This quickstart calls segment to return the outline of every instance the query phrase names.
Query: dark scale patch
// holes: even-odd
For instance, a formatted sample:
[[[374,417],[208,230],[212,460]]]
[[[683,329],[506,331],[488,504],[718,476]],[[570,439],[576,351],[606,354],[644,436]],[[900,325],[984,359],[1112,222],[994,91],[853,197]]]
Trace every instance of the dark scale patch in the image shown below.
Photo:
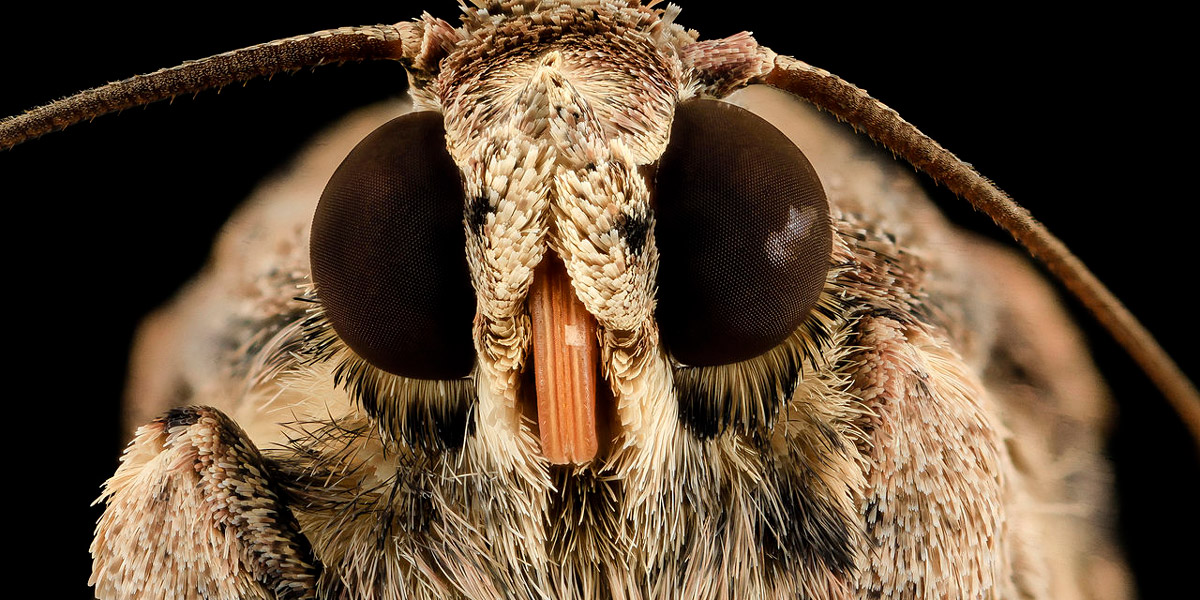
[[[620,237],[624,239],[634,256],[639,256],[643,254],[649,233],[653,225],[651,219],[647,216],[622,215],[614,229]]]
[[[301,324],[300,335],[281,346],[277,354],[280,359],[296,354],[305,357],[304,360],[312,364],[317,364],[329,359],[334,353],[330,351],[340,342],[322,307],[308,315]],[[319,305],[320,301],[314,300]]]
[[[921,290],[920,295],[909,304],[912,314],[911,320],[945,330],[948,329],[944,314],[941,310],[929,302],[923,290]]]
[[[722,395],[710,396],[697,386],[677,386],[677,396],[679,407],[679,419],[695,437],[701,440],[708,440],[720,434],[727,428],[731,416],[726,397]]]
[[[761,489],[775,492],[769,496],[763,492],[755,504],[760,507],[758,536],[766,561],[768,572],[783,573],[828,571],[842,578],[854,569],[856,525],[840,513],[830,497],[831,491],[825,488],[808,468],[793,462],[793,469],[780,466],[766,471],[772,474],[773,484]]]
[[[225,355],[232,369],[230,377],[237,378],[246,377],[253,366],[259,362],[258,356],[278,333],[286,327],[307,318],[308,307],[303,302],[289,307],[287,311],[261,319],[242,318],[230,324],[224,344]]]
[[[407,408],[405,419],[404,437],[411,446],[449,450],[461,449],[466,439],[475,433],[475,423],[473,417],[473,398],[454,398],[411,402]]]
[[[256,356],[275,335],[284,328],[296,322],[303,320],[307,315],[309,306],[302,304],[291,306],[288,311],[257,321],[246,321],[243,326],[255,332],[254,337],[247,347],[246,356]]]
[[[863,511],[865,527],[868,535],[868,539],[873,541],[878,546],[879,540],[880,527],[884,519],[884,514],[877,497],[872,497],[867,503]]]
[[[773,351],[774,356],[765,355],[738,363],[712,366],[677,366],[674,371],[680,421],[699,439],[704,440],[720,435],[732,426],[734,431],[754,438],[763,436],[771,430],[781,409],[794,392],[801,374],[801,357],[791,345]]]
[[[620,514],[621,499],[624,491],[616,480],[601,478],[592,470],[563,465],[551,465],[551,476],[558,493],[551,494],[547,516],[551,531],[551,556],[561,558],[568,548],[567,542],[584,534],[596,535],[609,527],[612,523],[596,521],[598,517]],[[585,531],[578,528],[586,526],[593,527]]]
[[[624,492],[616,480],[600,477],[591,469],[577,469],[567,466],[552,465],[550,474],[557,493],[551,494],[547,520],[550,559],[557,567],[555,577],[572,589],[575,597],[612,598],[605,582],[609,576],[601,571],[608,566],[625,564],[629,549],[618,546],[620,537],[618,524]],[[584,578],[596,585],[598,589],[589,589],[584,582]]]
[[[867,310],[866,314],[873,317],[879,317],[886,318],[897,321],[899,323],[904,323],[910,321],[911,317],[909,313],[900,312],[895,307],[878,307]]]
[[[722,81],[717,75],[716,73],[707,71],[694,71],[694,77],[699,85],[704,88],[713,88]]]
[[[491,207],[487,198],[483,196],[476,196],[467,202],[466,211],[466,221],[471,231],[477,234],[481,233],[487,221],[487,215],[493,212],[493,208]]]
[[[200,416],[199,410],[195,407],[182,407],[169,410],[161,420],[165,425],[169,429],[176,427],[187,427],[195,424],[198,420]]]
[[[473,414],[477,399],[474,381],[470,379],[442,380],[427,380],[407,378],[378,371],[364,360],[349,360],[337,366],[334,372],[334,385],[345,387],[373,419],[386,439],[402,440],[411,447],[431,452],[461,449],[467,437],[475,434]]]

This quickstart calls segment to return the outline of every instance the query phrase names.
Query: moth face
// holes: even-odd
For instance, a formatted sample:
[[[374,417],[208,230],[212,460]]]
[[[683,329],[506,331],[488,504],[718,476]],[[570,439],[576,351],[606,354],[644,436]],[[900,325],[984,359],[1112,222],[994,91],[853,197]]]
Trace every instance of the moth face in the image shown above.
[[[702,442],[733,428],[765,436],[797,384],[803,353],[814,341],[813,314],[825,287],[831,252],[830,213],[820,181],[804,156],[783,134],[754,114],[722,101],[691,99],[676,57],[658,55],[648,43],[607,62],[582,55],[575,46],[490,61],[488,68],[447,68],[435,83],[414,92],[424,109],[388,122],[359,145],[329,182],[314,219],[311,253],[316,294],[347,361],[338,373],[370,397],[359,399],[390,436],[452,448],[479,443],[493,454],[556,463],[614,463],[654,448],[659,461],[682,436]]]

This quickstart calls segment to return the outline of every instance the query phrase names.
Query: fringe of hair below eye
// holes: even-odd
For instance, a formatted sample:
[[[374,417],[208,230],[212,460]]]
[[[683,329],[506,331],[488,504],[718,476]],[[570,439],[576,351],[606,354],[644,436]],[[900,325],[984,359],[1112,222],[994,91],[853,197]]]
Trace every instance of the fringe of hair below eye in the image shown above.
[[[794,392],[803,372],[804,365],[822,365],[824,352],[832,343],[833,336],[845,312],[843,303],[827,289],[805,322],[780,344],[762,355],[746,360],[724,365],[700,366],[674,365],[674,380],[679,407],[679,419],[700,439],[710,439],[722,434],[731,426],[742,434],[764,433],[772,428],[782,408]]]
[[[348,351],[334,369],[334,384],[347,390],[376,422],[385,440],[402,440],[412,447],[430,450],[452,450],[461,448],[466,438],[474,434],[473,410],[476,403],[475,381],[470,378],[451,380],[426,380],[404,377],[382,371]]]
[[[343,388],[374,421],[384,442],[402,442],[413,448],[430,451],[453,450],[461,448],[466,438],[474,434],[474,408],[477,394],[473,377],[451,380],[427,380],[411,378],[382,371],[360,357],[338,337],[313,289],[309,287],[297,300],[312,303],[307,316],[278,337],[260,372],[273,374],[300,369],[328,361],[334,361],[333,375],[335,386]]]

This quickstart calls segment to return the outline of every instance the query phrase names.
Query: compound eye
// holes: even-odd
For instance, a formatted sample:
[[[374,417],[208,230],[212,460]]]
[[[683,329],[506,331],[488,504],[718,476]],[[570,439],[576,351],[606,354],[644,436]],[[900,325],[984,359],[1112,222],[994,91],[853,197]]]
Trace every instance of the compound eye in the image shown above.
[[[312,273],[318,297],[335,332],[357,355],[383,371],[418,379],[456,379],[468,374],[475,360],[471,331],[476,306],[465,254],[464,193],[459,171],[446,149],[442,114],[434,112],[418,112],[399,117],[376,129],[351,152],[326,185],[313,220],[310,248]]]
[[[657,319],[663,342],[674,357],[685,365],[702,366],[728,364],[759,356],[782,342],[801,325],[818,300],[828,272],[832,235],[828,204],[818,175],[801,151],[783,134],[765,120],[733,104],[712,100],[691,100],[677,105],[668,146],[659,162],[655,185],[656,237],[659,254]]]

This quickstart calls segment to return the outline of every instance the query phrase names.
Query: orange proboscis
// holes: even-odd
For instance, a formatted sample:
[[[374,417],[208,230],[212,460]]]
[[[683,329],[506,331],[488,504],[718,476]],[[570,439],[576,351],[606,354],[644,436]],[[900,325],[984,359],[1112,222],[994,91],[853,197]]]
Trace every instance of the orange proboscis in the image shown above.
[[[535,272],[528,300],[532,325],[537,415],[543,455],[553,464],[584,463],[594,458],[598,449],[596,406],[597,370],[599,355],[595,319],[577,298],[564,265],[553,252],[548,252]]]

